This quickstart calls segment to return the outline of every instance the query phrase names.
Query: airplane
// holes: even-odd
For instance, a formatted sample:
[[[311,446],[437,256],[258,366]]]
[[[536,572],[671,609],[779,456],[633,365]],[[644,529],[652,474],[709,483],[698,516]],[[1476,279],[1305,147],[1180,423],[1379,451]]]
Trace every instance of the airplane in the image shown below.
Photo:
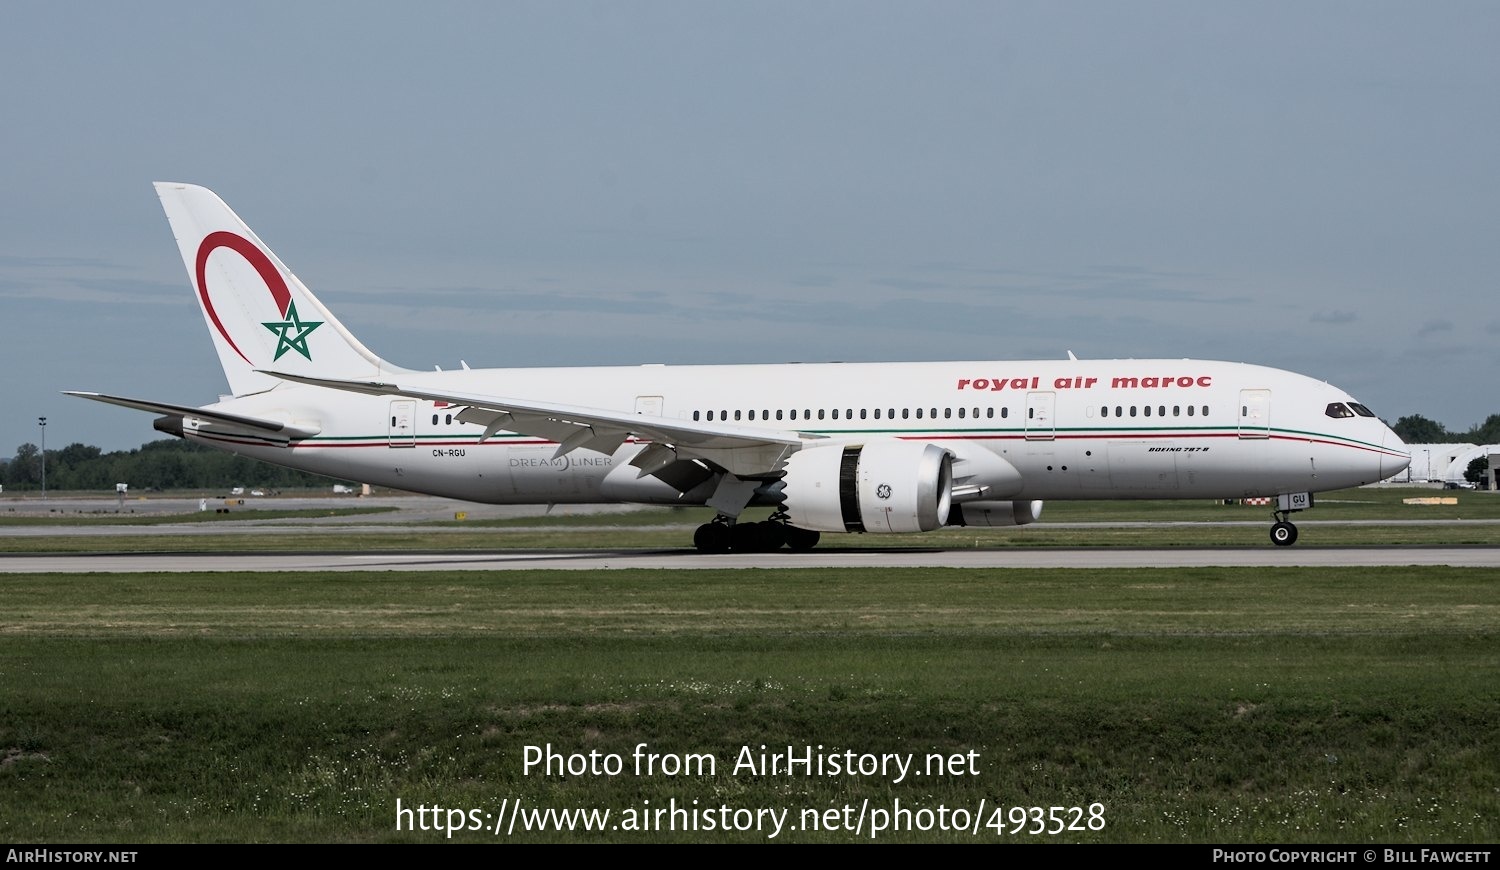
[[[420,371],[394,366],[365,347],[214,192],[200,186],[162,181],[155,184],[231,392],[202,408],[77,390],[67,394],[153,413],[159,431],[260,460],[337,478],[480,503],[505,504],[621,503],[712,506],[717,516],[694,531],[694,546],[703,551],[759,551],[816,546],[822,533],[904,534],[955,526],[1004,527],[1035,522],[1046,499],[1267,499],[1274,504],[1270,536],[1275,545],[1292,545],[1299,535],[1289,515],[1313,506],[1313,493],[1377,482],[1401,472],[1411,461],[1404,444],[1374,413],[1343,391],[1310,377],[1259,365],[1187,359],[985,361],[472,369]],[[742,520],[750,508],[772,508],[767,520]]]

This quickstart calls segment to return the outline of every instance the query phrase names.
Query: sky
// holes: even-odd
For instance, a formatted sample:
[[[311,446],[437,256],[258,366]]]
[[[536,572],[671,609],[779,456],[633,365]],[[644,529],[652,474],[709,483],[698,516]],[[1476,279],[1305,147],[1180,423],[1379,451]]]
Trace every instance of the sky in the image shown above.
[[[1500,5],[1488,2],[847,2],[113,3],[10,0],[0,45],[0,457],[38,436],[45,415],[49,450],[77,441],[122,450],[156,438],[149,415],[62,396],[60,390],[93,390],[185,404],[211,403],[227,388],[151,181],[193,182],[214,189],[370,349],[408,368],[816,361],[1197,357],[1276,365],[1338,384],[1388,420],[1419,413],[1461,430],[1500,410],[1485,390],[1500,358]]]

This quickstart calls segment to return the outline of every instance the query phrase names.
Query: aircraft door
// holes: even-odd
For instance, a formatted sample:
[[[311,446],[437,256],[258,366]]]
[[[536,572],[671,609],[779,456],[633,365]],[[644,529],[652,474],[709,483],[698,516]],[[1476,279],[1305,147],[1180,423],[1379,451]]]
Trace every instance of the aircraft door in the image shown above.
[[[1056,435],[1055,422],[1055,405],[1056,393],[1049,391],[1028,392],[1026,403],[1026,439],[1030,441],[1047,440],[1054,440]]]
[[[416,441],[415,423],[417,402],[410,400],[393,400],[390,404],[388,422],[388,446],[398,448],[415,447]]]
[[[1269,411],[1271,391],[1263,389],[1246,389],[1240,391],[1239,428],[1239,439],[1262,439],[1270,437]]]

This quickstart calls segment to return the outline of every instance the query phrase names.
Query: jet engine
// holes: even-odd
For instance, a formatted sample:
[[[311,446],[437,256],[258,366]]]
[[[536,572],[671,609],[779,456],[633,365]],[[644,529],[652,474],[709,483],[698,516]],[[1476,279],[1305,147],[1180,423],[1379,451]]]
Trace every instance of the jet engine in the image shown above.
[[[931,531],[948,523],[953,487],[953,457],[947,450],[930,443],[892,440],[860,444],[837,444],[803,449],[786,460],[783,494],[791,525],[811,531],[892,533]]]
[[[974,501],[957,506],[950,514],[949,523],[956,526],[997,527],[1026,525],[1036,521],[1041,514],[1043,503],[1040,499],[1030,501]]]

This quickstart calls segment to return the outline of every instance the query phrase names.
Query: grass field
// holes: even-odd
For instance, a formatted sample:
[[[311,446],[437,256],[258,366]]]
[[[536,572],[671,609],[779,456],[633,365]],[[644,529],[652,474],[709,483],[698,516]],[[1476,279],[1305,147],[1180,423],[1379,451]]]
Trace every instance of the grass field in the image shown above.
[[[0,579],[0,837],[13,841],[441,841],[442,831],[397,831],[396,805],[434,807],[513,816],[513,807],[610,809],[616,826],[632,811],[678,805],[789,810],[783,842],[870,840],[870,832],[807,830],[802,811],[906,809],[924,830],[884,831],[879,840],[1151,842],[1497,842],[1500,829],[1500,571],[1433,568],[1334,570],[1272,569],[949,571],[458,572],[363,575],[9,575]],[[760,746],[972,757],[979,772],[913,778],[734,772],[739,751]],[[463,841],[767,840],[768,831],[556,831],[456,832]],[[524,775],[524,747],[549,745],[557,752],[623,758],[621,775]],[[1015,817],[995,807],[1080,807],[1082,829],[1053,836],[1012,833]],[[635,776],[630,761],[638,743],[664,756],[712,755],[713,774]],[[941,829],[937,807],[979,815],[978,833]],[[1089,805],[1102,804],[1103,830],[1088,830]]]
[[[392,512],[394,507],[350,507],[334,509],[238,509],[232,512],[195,511],[177,514],[137,514],[108,512],[47,515],[0,516],[0,528],[11,526],[53,526],[72,527],[95,526],[157,526],[161,525],[231,523],[249,520],[288,520],[333,517],[369,516]]]

